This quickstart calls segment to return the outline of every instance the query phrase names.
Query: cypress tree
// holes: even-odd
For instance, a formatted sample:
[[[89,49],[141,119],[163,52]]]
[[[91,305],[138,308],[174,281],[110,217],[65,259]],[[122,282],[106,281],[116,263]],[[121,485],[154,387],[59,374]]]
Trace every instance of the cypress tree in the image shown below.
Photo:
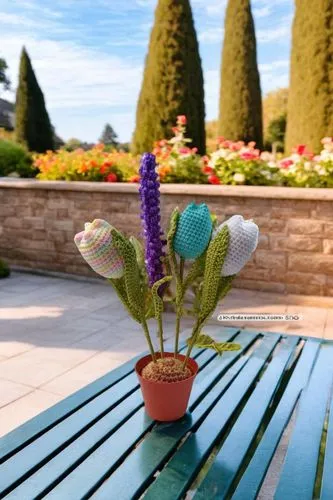
[[[133,152],[140,153],[147,151],[151,151],[154,141],[172,135],[171,128],[175,125],[177,115],[186,115],[188,121],[187,128],[187,136],[193,139],[193,145],[198,148],[199,153],[204,154],[205,150],[205,120],[203,78],[197,39],[189,0],[159,0],[155,13],[155,21],[151,34],[148,54],[146,60],[142,86],[137,106],[136,123],[132,146]]]
[[[333,0],[319,0],[314,4],[309,0],[295,0],[295,13],[292,31],[292,43],[290,77],[290,86],[288,102],[288,114],[285,150],[289,152],[297,144],[306,144],[311,151],[317,152],[321,149],[320,138],[333,135],[333,45],[332,41],[333,33]]]
[[[27,146],[29,150],[37,152],[43,152],[54,147],[52,126],[46,108],[43,94],[38,83],[28,53],[23,46],[20,62],[19,77],[19,82],[16,95],[16,106],[15,111],[16,115],[15,124],[15,132],[17,141]]]
[[[219,134],[232,140],[256,141],[257,147],[262,148],[262,106],[260,80],[257,62],[256,43],[254,23],[251,11],[250,0],[229,0],[226,12],[224,39],[222,55],[219,125]]]

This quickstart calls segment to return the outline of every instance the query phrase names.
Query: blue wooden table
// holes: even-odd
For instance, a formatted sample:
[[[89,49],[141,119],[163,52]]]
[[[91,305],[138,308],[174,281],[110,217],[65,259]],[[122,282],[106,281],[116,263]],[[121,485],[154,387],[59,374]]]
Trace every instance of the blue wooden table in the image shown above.
[[[261,488],[270,483],[277,500],[333,499],[333,406],[331,394],[333,369],[333,343],[291,336],[224,329],[220,338],[240,342],[242,351],[225,353],[219,358],[214,352],[197,350],[195,355],[200,367],[191,396],[188,415],[176,423],[157,424],[145,414],[141,395],[133,368],[137,358],[104,376],[11,432],[0,441],[0,498],[26,500],[38,498],[73,500],[84,498],[123,500],[141,498],[152,500],[174,500],[186,497],[200,500],[230,498],[240,500],[256,499]]]

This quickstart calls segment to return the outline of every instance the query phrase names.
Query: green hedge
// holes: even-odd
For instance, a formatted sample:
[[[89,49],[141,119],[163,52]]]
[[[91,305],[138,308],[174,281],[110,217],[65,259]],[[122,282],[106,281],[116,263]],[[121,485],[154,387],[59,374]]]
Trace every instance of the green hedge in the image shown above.
[[[8,277],[10,274],[10,270],[9,266],[5,262],[0,259],[0,279]]]
[[[30,154],[21,146],[11,141],[5,140],[0,140],[0,176],[4,177],[9,175],[15,172],[21,177],[36,177],[37,170],[32,165],[32,159]]]

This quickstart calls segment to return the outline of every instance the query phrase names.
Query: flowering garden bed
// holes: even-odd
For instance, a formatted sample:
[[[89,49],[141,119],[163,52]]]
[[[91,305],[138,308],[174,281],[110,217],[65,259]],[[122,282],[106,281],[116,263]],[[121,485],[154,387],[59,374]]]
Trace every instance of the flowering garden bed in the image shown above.
[[[186,138],[186,116],[178,116],[177,126],[173,128],[174,136],[171,140],[162,139],[156,143],[153,152],[157,158],[159,175],[161,183],[170,183],[279,186],[333,188],[333,139],[327,137],[322,140],[323,148],[319,155],[315,155],[308,151],[305,145],[298,145],[290,156],[285,157],[256,149],[254,141],[247,144],[241,141],[234,142],[223,138],[217,139],[217,150],[204,157],[198,155],[196,147],[190,147],[191,139]],[[140,158],[129,153],[108,150],[102,143],[88,151],[78,149],[72,152],[62,150],[34,156],[34,166],[38,169],[37,179],[46,180],[125,182],[139,182],[139,164]]]

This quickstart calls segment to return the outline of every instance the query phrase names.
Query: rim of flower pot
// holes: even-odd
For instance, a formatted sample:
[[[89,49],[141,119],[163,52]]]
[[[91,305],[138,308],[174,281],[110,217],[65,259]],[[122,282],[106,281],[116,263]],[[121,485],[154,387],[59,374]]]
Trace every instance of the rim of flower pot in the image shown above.
[[[138,360],[135,365],[135,371],[139,378],[146,383],[153,384],[157,384],[169,386],[173,385],[182,384],[196,377],[199,370],[199,366],[195,359],[190,357],[188,360],[194,367],[195,371],[193,371],[193,366],[188,366],[192,372],[191,376],[179,381],[170,382],[160,381],[156,381],[148,379],[142,377],[141,373],[143,369],[149,362],[153,361],[151,354],[147,354]],[[144,364],[139,371],[138,368],[139,363],[146,358],[148,362]],[[164,352],[164,357],[174,357],[174,353],[168,352]],[[186,356],[177,352],[177,359],[184,360]],[[160,353],[155,353],[156,357],[161,358]]]

